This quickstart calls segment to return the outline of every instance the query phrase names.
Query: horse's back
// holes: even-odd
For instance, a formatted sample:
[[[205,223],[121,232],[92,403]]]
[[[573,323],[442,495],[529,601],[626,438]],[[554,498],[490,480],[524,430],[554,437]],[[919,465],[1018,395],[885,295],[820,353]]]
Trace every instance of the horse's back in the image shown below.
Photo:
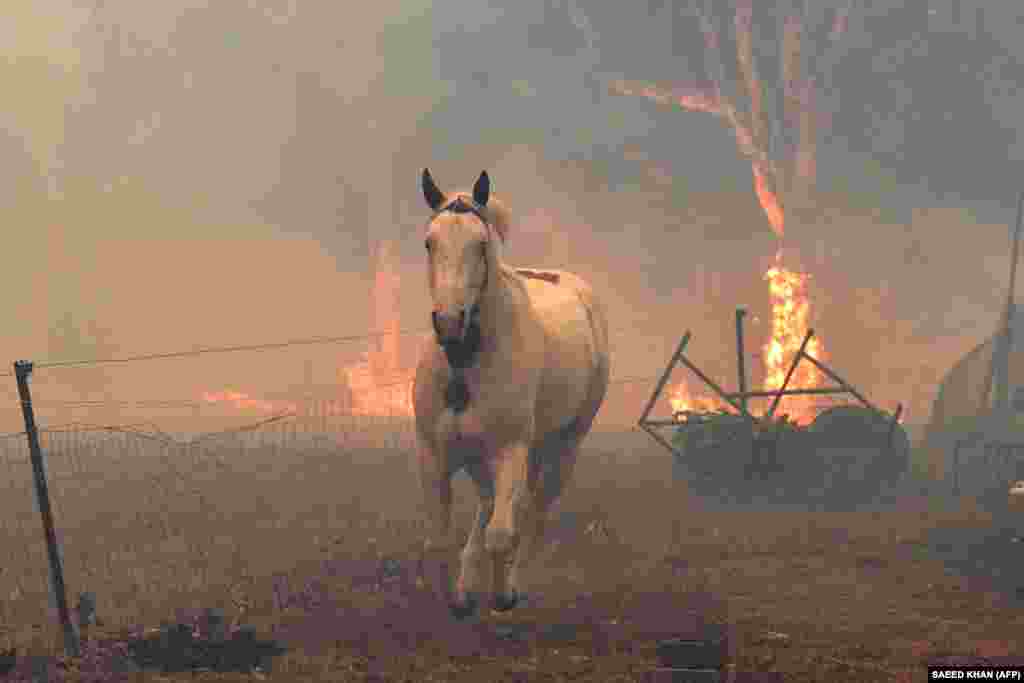
[[[575,421],[586,432],[603,399],[608,376],[608,328],[604,308],[587,282],[575,274],[564,271],[531,269],[516,269],[524,283],[533,309],[544,333],[547,358],[538,393],[536,415],[538,436],[561,429]]]
[[[598,355],[607,352],[607,323],[604,310],[588,283],[577,275],[565,271],[530,269],[515,269],[522,277],[533,309],[555,353],[563,353],[572,349],[586,348],[585,358],[580,360],[584,366],[593,366]],[[571,359],[561,358],[563,362]]]

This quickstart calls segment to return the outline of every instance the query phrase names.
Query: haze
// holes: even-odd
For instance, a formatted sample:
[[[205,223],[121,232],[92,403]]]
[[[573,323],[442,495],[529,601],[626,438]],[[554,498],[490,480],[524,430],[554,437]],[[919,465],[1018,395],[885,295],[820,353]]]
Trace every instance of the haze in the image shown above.
[[[6,93],[0,115],[3,180],[0,192],[6,251],[3,358],[41,361],[128,355],[329,335],[359,335],[371,330],[372,255],[379,240],[395,240],[401,275],[400,327],[425,330],[429,315],[420,232],[427,214],[417,181],[424,165],[445,188],[467,186],[483,168],[519,216],[507,253],[514,264],[566,268],[589,277],[608,303],[613,334],[613,380],[656,377],[684,329],[692,330],[691,356],[728,387],[734,384],[733,309],[742,303],[752,310],[750,346],[765,342],[768,296],[763,274],[778,245],[751,188],[750,165],[738,156],[731,132],[710,116],[607,93],[614,78],[686,84],[703,77],[704,45],[694,18],[674,3],[541,3],[397,0],[370,3],[108,0],[101,5],[63,0],[8,0],[0,17],[0,63]],[[991,333],[1003,306],[1013,208],[1021,183],[1024,59],[1020,3],[986,1],[981,15],[966,1],[957,24],[949,21],[949,2],[898,10],[902,2],[878,2],[851,22],[848,47],[834,69],[826,104],[831,123],[819,140],[817,211],[795,223],[789,244],[813,275],[812,318],[835,368],[884,408],[903,401],[911,422],[925,422],[937,380],[959,356]],[[259,395],[286,393],[303,384],[307,359],[318,384],[330,384],[364,342],[68,370],[37,370],[35,391],[44,424],[47,400],[196,400],[202,391],[229,387]],[[653,383],[615,383],[601,418],[605,424],[634,422]],[[13,399],[1,419],[14,430],[20,417]]]

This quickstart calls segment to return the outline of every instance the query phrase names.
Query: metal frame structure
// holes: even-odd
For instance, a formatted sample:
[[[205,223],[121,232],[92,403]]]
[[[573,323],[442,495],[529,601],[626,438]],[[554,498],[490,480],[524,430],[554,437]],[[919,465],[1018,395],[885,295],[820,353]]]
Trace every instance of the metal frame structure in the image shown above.
[[[1004,465],[1004,475],[1011,461],[1024,462],[1024,442],[1004,428],[1012,413],[1020,408],[1017,398],[1011,402],[1009,375],[1009,357],[1014,348],[1013,326],[1016,311],[1015,300],[1016,279],[1024,212],[1024,192],[1019,192],[1018,196],[1015,225],[1011,241],[1011,251],[1006,303],[1002,317],[993,337],[993,351],[990,364],[979,399],[979,415],[982,419],[982,424],[965,436],[954,441],[951,466],[951,489],[954,496],[961,495],[961,474],[960,469],[963,465],[961,453],[965,447],[975,446],[980,442],[984,451],[984,466],[993,470],[994,476],[998,477],[998,465]],[[1005,483],[1012,483],[1012,479],[1007,479]]]
[[[994,350],[988,374],[979,400],[982,407],[997,411],[1007,411],[1010,402],[1008,358],[1013,347],[1013,321],[1015,313],[1015,290],[1022,222],[1022,213],[1024,213],[1024,191],[1018,194],[1015,228],[1011,242],[1012,246],[1006,304],[1000,326],[997,330],[994,342]],[[992,397],[993,384],[995,391]]]
[[[886,414],[875,406],[852,386],[826,365],[806,352],[807,345],[814,333],[813,329],[808,330],[790,365],[782,385],[775,391],[747,391],[743,326],[743,320],[747,310],[737,307],[736,315],[737,364],[739,392],[727,393],[685,356],[685,350],[693,335],[687,330],[670,359],[640,417],[637,424],[656,441],[675,455],[682,456],[656,429],[662,427],[683,427],[708,423],[708,417],[693,413],[686,414],[682,421],[677,414],[670,420],[649,420],[650,413],[657,402],[675,366],[680,363],[692,372],[717,394],[722,401],[736,410],[736,415],[752,429],[755,424],[770,423],[783,396],[804,395],[835,395],[844,394],[852,396],[869,409],[886,418]],[[836,386],[806,389],[786,389],[798,365],[803,360],[808,361],[834,382]],[[772,404],[763,416],[755,416],[748,409],[749,398],[773,398]],[[902,404],[898,404],[890,423],[886,447],[891,449],[893,436],[902,412]]]

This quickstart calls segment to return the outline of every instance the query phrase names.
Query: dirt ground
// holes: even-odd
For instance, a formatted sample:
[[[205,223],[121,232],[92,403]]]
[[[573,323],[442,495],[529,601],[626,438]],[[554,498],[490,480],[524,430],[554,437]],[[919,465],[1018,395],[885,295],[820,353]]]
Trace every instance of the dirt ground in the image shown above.
[[[65,661],[54,645],[59,630],[48,607],[45,553],[26,468],[12,465],[0,493],[0,666],[1,680],[27,680],[48,661],[50,680],[522,681],[642,681],[657,664],[654,646],[663,639],[724,631],[732,680],[841,681],[921,681],[927,660],[954,657],[1005,657],[1024,652],[1024,620],[1015,579],[1023,556],[1007,531],[969,502],[907,496],[893,506],[847,513],[752,509],[709,509],[672,481],[670,457],[642,438],[597,436],[589,444],[550,533],[551,545],[527,578],[528,603],[506,614],[459,623],[412,581],[422,528],[416,480],[408,454],[395,450],[307,448],[286,451],[238,441],[185,450],[124,443],[80,453],[54,451],[48,464],[69,592],[95,591],[100,623],[85,633],[85,658]],[[159,643],[160,623],[197,623],[200,608],[222,608],[233,629],[226,645],[211,646],[200,632]],[[476,499],[466,480],[458,480],[455,521],[465,535]]]

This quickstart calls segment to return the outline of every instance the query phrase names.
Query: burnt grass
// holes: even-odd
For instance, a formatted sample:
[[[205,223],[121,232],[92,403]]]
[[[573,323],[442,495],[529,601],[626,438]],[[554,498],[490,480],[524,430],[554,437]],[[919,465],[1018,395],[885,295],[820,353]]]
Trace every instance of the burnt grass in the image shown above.
[[[526,578],[527,603],[507,613],[457,622],[432,592],[418,588],[415,575],[422,532],[416,476],[408,453],[399,450],[330,448],[269,451],[256,444],[217,444],[204,451],[81,459],[62,475],[59,456],[48,462],[69,592],[96,591],[100,621],[83,634],[83,657],[67,660],[53,644],[59,632],[47,610],[45,557],[30,496],[0,496],[0,510],[10,522],[0,528],[0,680],[134,681],[139,680],[434,681],[643,681],[671,639],[723,638],[722,664],[736,681],[918,681],[929,661],[998,661],[1024,649],[1024,624],[1010,565],[991,571],[1004,559],[1005,530],[970,502],[907,494],[882,507],[845,512],[710,506],[688,496],[684,483],[672,481],[670,458],[643,440],[594,436],[581,457],[576,480],[549,527],[549,546]],[[467,481],[459,480],[453,519],[465,537],[476,499]],[[231,626],[223,638],[213,638],[204,625],[203,608],[223,609]],[[106,478],[102,496],[82,494],[83,484]],[[981,563],[964,559],[991,546]]]

